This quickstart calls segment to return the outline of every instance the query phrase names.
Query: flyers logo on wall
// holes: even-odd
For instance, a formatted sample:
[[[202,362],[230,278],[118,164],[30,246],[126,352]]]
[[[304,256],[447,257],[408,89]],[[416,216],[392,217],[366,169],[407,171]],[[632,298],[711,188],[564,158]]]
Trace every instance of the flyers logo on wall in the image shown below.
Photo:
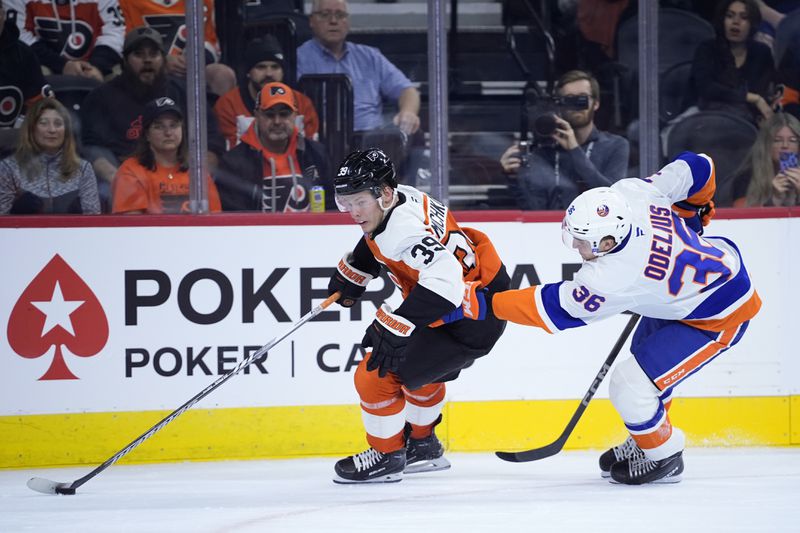
[[[68,367],[61,350],[65,347],[73,354],[82,357],[91,357],[98,354],[106,344],[109,336],[109,328],[105,311],[93,291],[60,255],[56,254],[32,280],[19,297],[12,310],[7,327],[7,337],[12,350],[21,357],[32,359],[43,356],[55,345],[55,352],[49,368],[38,380],[54,380],[79,379]]]

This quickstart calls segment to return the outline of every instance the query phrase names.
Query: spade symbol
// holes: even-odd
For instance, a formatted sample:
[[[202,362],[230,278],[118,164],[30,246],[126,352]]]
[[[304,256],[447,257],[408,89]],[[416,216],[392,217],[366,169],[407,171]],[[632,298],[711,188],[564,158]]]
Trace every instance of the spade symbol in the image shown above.
[[[43,356],[54,344],[56,348],[54,358],[49,368],[39,380],[79,379],[68,369],[60,347],[65,346],[74,354],[83,357],[94,356],[104,347],[108,339],[108,322],[104,311],[94,292],[57,253],[30,283],[18,299],[10,315],[7,331],[9,343],[14,351],[23,358],[35,358]]]

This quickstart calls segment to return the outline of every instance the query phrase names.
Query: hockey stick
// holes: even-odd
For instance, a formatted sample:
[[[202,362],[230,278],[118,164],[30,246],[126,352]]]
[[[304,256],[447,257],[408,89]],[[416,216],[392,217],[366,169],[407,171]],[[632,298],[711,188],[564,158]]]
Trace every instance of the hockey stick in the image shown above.
[[[160,421],[124,448],[86,475],[72,482],[57,482],[33,476],[26,485],[32,490],[46,494],[61,494],[70,495],[75,494],[76,489],[115,463],[120,459],[209,394],[249,365],[264,355],[271,349],[303,325],[319,314],[339,298],[340,293],[336,292],[301,318],[287,331],[279,337],[274,338],[256,352],[240,362],[235,368],[220,377],[200,392]]]
[[[500,459],[511,462],[529,462],[553,456],[561,451],[600,385],[635,326],[640,316],[634,313],[629,320],[599,372],[598,372],[580,404],[567,425],[558,438],[546,446],[518,452],[495,452]]]

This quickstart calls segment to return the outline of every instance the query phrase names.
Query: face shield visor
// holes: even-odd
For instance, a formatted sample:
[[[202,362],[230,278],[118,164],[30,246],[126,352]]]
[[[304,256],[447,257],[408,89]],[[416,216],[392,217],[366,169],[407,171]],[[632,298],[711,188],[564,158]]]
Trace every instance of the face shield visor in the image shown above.
[[[340,211],[352,214],[357,211],[358,212],[363,213],[376,203],[382,208],[384,207],[380,204],[379,197],[375,196],[372,192],[367,190],[352,194],[344,195],[335,195],[334,197],[336,205]]]
[[[576,238],[569,232],[566,217],[562,221],[562,241],[565,247],[571,250],[578,250],[579,252],[596,254],[597,252],[593,250],[590,242]]]
[[[386,206],[380,194],[372,191],[361,191],[357,193],[346,195],[334,195],[336,205],[341,212],[346,212],[351,214],[355,211],[363,212],[371,207],[373,203],[377,203],[382,212],[387,212],[394,204],[397,199],[397,189],[392,189],[392,197]]]

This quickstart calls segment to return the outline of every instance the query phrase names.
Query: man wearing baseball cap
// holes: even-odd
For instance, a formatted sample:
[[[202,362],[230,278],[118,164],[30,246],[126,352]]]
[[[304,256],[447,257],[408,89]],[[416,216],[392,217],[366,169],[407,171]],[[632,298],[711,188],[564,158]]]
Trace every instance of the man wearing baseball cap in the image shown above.
[[[326,204],[332,204],[333,193],[329,162],[324,147],[319,143],[300,135],[295,124],[298,108],[295,93],[285,83],[271,82],[264,85],[256,97],[253,122],[241,137],[241,143],[223,156],[217,178],[217,183],[224,210],[242,210],[268,212],[296,212],[309,211],[311,187],[322,186],[326,193]]]
[[[143,132],[142,116],[145,105],[156,98],[170,97],[186,116],[186,86],[183,80],[168,76],[167,72],[163,39],[158,31],[142,25],[128,32],[123,45],[123,65],[122,74],[99,86],[87,95],[81,108],[82,138],[87,159],[91,161],[99,181],[101,199],[108,199],[108,185],[112,180],[120,163],[133,152],[137,141]],[[219,131],[216,118],[208,107],[207,122],[209,164],[212,168],[216,166],[217,159],[224,151],[224,141]]]
[[[227,148],[231,149],[240,142],[241,137],[253,121],[253,112],[257,95],[265,84],[271,82],[284,82],[285,72],[284,54],[276,38],[268,34],[260,38],[256,38],[246,45],[244,56],[244,73],[240,76],[239,85],[221,96],[215,104],[214,111],[220,124],[220,129],[226,140]],[[319,118],[310,99],[299,91],[294,91],[298,106],[298,127],[302,127],[301,134],[310,139],[318,140]]]

